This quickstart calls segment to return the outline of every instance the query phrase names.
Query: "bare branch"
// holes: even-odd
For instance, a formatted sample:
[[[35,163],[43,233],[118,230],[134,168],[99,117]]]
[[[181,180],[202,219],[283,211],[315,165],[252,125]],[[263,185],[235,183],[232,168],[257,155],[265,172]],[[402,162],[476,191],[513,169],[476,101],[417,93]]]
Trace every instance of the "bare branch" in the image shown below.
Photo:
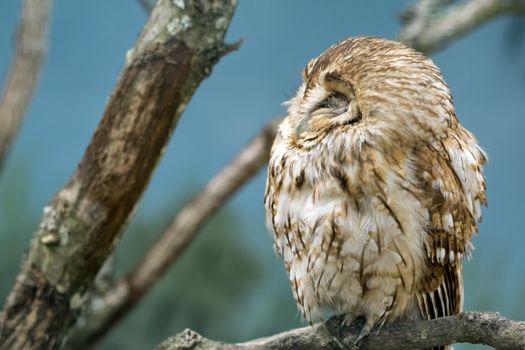
[[[213,66],[231,47],[222,41],[236,5],[236,0],[186,0],[183,7],[170,0],[159,0],[134,47],[128,54],[127,63],[108,102],[105,112],[81,161],[68,184],[61,189],[45,209],[40,225],[36,231],[26,260],[5,305],[0,327],[0,349],[52,349],[58,347],[77,314],[82,303],[85,291],[118,242],[121,229],[142,194],[180,116],[199,83],[209,75]]]
[[[175,217],[171,224],[134,270],[108,291],[92,305],[97,305],[86,312],[83,329],[72,335],[72,339],[68,344],[68,348],[77,349],[85,346],[90,347],[99,342],[107,332],[134,307],[166,271],[170,265],[176,261],[184,250],[195,238],[199,229],[215,211],[219,208],[244,184],[259,171],[266,162],[279,124],[282,119],[278,118],[269,123],[231,162],[212,178],[204,188],[189,201]]]
[[[13,57],[0,98],[0,170],[3,165],[19,128],[36,86],[43,61],[47,51],[47,42],[49,18],[52,0],[23,0],[21,15]]]
[[[525,322],[508,320],[496,313],[464,312],[456,315],[430,320],[414,322],[393,323],[384,327],[379,334],[372,333],[366,338],[360,349],[367,350],[411,349],[418,349],[464,342],[489,345],[500,350],[525,349]],[[187,329],[173,337],[168,339],[158,346],[156,350],[176,350],[189,349],[204,350],[208,349],[221,350],[245,350],[326,349],[333,349],[335,338],[330,334],[338,334],[338,329],[341,319],[333,318],[327,322],[326,327],[321,324],[292,330],[268,337],[237,344],[228,344],[214,341],[204,338],[195,332]],[[344,331],[340,341],[351,349],[357,348],[354,344],[363,322],[355,322]]]
[[[405,25],[397,39],[404,42],[418,50],[427,53],[438,50],[447,45],[454,40],[463,35],[500,15],[525,15],[525,0],[472,0],[443,8],[443,4],[444,0],[421,0],[408,10],[404,17]]]

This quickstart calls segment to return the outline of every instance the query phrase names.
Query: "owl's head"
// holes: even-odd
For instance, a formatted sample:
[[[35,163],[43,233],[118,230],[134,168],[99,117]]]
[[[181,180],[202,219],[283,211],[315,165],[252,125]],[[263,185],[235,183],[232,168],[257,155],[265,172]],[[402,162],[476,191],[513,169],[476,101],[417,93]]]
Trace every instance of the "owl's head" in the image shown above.
[[[308,63],[303,72],[303,82],[295,97],[286,103],[288,107],[288,117],[281,131],[281,137],[285,137],[290,144],[299,148],[312,148],[327,136],[335,133],[342,134],[354,139],[356,145],[361,142],[394,144],[400,142],[416,141],[421,138],[438,136],[446,130],[455,119],[453,106],[449,90],[438,69],[430,59],[401,43],[376,37],[351,37],[332,46],[319,56]]]

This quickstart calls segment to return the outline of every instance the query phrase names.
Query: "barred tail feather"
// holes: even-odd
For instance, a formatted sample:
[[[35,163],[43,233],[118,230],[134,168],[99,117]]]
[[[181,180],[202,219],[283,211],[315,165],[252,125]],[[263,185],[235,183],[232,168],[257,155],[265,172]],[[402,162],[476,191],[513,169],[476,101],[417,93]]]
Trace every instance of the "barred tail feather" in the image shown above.
[[[448,264],[443,266],[444,272],[442,282],[433,291],[419,293],[417,297],[419,309],[422,319],[428,319],[428,320],[460,313],[463,308],[463,283],[462,264],[459,262],[455,264]],[[435,347],[428,350],[453,350],[453,346],[443,346]]]

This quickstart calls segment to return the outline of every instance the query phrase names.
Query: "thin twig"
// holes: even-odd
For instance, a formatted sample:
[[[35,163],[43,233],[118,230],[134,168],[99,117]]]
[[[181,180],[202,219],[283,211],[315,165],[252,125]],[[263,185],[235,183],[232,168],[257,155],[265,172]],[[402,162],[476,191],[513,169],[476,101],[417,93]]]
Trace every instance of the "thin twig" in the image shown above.
[[[376,350],[411,349],[419,349],[464,342],[489,345],[499,350],[508,350],[525,349],[525,322],[508,320],[496,313],[464,312],[456,315],[430,320],[411,322],[395,323],[385,326],[378,335],[373,331],[358,348],[354,345],[363,322],[355,322],[346,329],[338,340],[351,349]],[[267,337],[236,344],[228,344],[207,339],[188,329],[165,341],[156,350],[179,350],[186,349],[205,350],[209,349],[220,350],[276,350],[299,349],[305,350],[316,349],[333,349],[335,340],[341,320],[337,318],[333,318],[324,326],[320,324],[296,329]]]
[[[18,131],[36,86],[43,62],[47,52],[47,42],[50,12],[52,0],[23,0],[21,14],[12,62],[0,96],[0,171],[5,161],[8,153]]]
[[[404,15],[405,26],[401,31],[397,39],[404,42],[418,50],[427,53],[438,50],[447,45],[454,40],[498,16],[505,15],[525,15],[525,0],[472,0],[453,5],[443,7],[442,0],[420,0]]]
[[[83,346],[89,348],[100,342],[104,335],[139,302],[164,273],[179,257],[183,251],[193,240],[198,233],[200,228],[211,216],[220,207],[244,184],[257,173],[266,162],[279,124],[282,119],[278,118],[272,121],[225,167],[210,180],[205,187],[190,200],[174,218],[172,222],[152,248],[148,252],[134,270],[113,287],[106,292],[104,297],[96,300],[97,308],[87,312],[84,317],[88,327],[71,335],[71,341],[67,343],[68,348],[79,348]]]

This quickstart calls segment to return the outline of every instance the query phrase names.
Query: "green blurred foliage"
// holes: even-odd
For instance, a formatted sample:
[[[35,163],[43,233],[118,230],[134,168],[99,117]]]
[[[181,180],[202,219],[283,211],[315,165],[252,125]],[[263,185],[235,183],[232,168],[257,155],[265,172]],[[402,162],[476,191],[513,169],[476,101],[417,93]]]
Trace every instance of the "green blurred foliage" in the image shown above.
[[[38,213],[31,212],[30,197],[31,189],[28,187],[31,170],[25,163],[11,162],[10,166],[5,168],[3,173],[0,173],[0,282],[0,299],[3,303],[13,284],[21,262],[22,256],[27,248],[31,234],[35,227],[38,221]]]
[[[254,253],[245,249],[233,213],[221,212],[212,219],[183,255],[133,313],[109,338],[104,348],[109,349],[151,349],[165,338],[187,327],[194,329],[213,338],[233,341],[239,338],[238,330],[231,327],[234,319],[239,313],[238,307],[253,291],[261,277],[262,264]],[[140,218],[128,231],[116,254],[117,270],[126,270],[131,266],[131,262],[142,256],[146,248],[150,246],[165,226],[158,223],[166,222],[165,215],[158,218]]]

